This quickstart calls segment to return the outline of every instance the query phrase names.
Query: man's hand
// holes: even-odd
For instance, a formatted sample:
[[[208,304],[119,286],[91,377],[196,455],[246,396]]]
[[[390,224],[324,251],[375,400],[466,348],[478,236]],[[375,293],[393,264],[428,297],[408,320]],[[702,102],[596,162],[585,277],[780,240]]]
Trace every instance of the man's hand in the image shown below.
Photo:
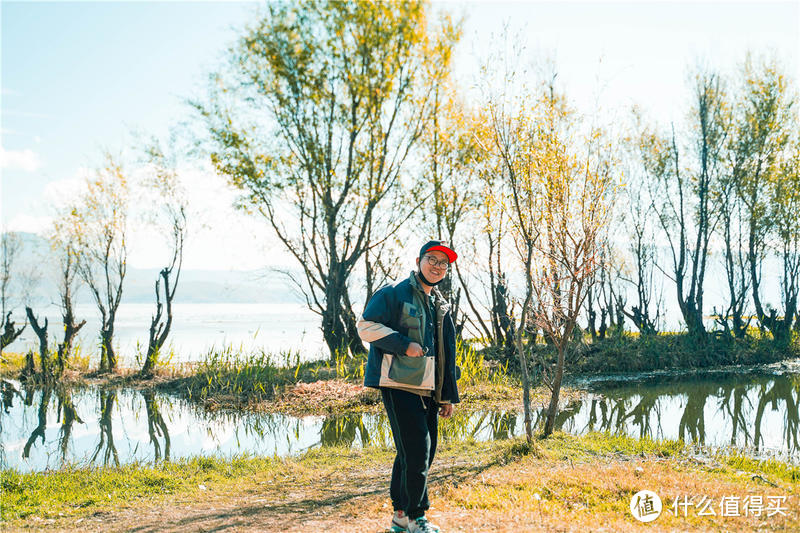
[[[447,403],[441,405],[439,411],[439,415],[443,418],[449,418],[453,413],[453,404]]]
[[[420,344],[412,341],[409,345],[406,351],[406,355],[413,357],[422,357],[424,354],[423,350]]]

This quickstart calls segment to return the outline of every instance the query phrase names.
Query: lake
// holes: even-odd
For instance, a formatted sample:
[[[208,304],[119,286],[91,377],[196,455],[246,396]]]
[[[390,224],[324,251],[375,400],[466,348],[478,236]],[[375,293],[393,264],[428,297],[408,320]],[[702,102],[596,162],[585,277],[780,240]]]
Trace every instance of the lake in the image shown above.
[[[207,411],[187,401],[166,394],[126,389],[111,392],[88,388],[74,391],[4,391],[0,427],[0,458],[4,467],[26,471],[56,469],[66,465],[108,465],[140,461],[147,463],[200,455],[232,456],[238,454],[283,455],[300,453],[312,447],[332,445],[360,446],[392,443],[388,422],[383,414],[296,417],[280,414]],[[752,372],[740,370],[654,375],[622,376],[585,383],[586,397],[566,404],[557,416],[556,429],[576,434],[599,430],[641,438],[678,439],[701,446],[704,450],[733,448],[758,457],[771,456],[800,464],[800,375],[796,365],[788,371],[772,368]],[[441,421],[442,441],[472,438],[477,440],[504,439],[524,435],[523,414],[511,409],[498,411],[459,412],[450,420]],[[534,423],[543,422],[543,406],[534,406]]]
[[[198,361],[211,349],[229,345],[250,352],[266,351],[275,353],[288,350],[300,352],[303,360],[325,358],[327,350],[322,337],[319,317],[302,304],[288,303],[258,304],[226,303],[178,303],[173,306],[173,322],[167,343],[175,352],[174,362]],[[122,366],[136,366],[137,342],[141,351],[146,351],[150,322],[154,309],[154,304],[128,303],[120,306],[115,326],[115,343]],[[77,322],[85,318],[88,322],[80,331],[78,340],[84,353],[98,353],[100,317],[95,305],[82,304],[75,307]],[[62,331],[61,314],[55,306],[43,307],[39,321],[49,320],[50,343],[58,340]],[[5,349],[20,352],[31,348],[38,354],[38,340],[29,325],[21,337]]]

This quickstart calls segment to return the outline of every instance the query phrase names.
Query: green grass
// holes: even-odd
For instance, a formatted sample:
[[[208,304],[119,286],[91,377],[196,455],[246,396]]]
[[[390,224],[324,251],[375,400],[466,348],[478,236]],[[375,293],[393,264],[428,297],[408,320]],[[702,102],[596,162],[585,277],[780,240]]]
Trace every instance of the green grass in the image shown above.
[[[766,476],[774,479],[778,479],[792,483],[800,483],[800,466],[796,466],[774,459],[757,459],[738,453],[731,453],[733,454],[720,455],[717,459],[731,468]]]
[[[624,371],[646,371],[676,368],[701,368],[724,365],[749,365],[770,363],[791,357],[800,356],[800,351],[796,342],[787,348],[777,348],[770,338],[749,337],[744,339],[725,338],[709,335],[705,346],[699,346],[693,338],[684,333],[665,333],[653,336],[625,335],[598,341],[587,348],[584,357],[577,357],[570,371],[576,373],[615,372]]]
[[[85,508],[104,508],[125,502],[131,499],[198,491],[201,484],[220,479],[228,479],[266,469],[275,469],[281,463],[280,459],[248,457],[225,459],[204,457],[153,466],[134,464],[113,468],[70,468],[44,473],[21,473],[14,470],[2,470],[3,520],[22,518],[35,514],[43,514],[54,516],[61,512],[68,515],[78,513]]]
[[[392,447],[343,448],[333,446],[312,449],[297,457],[268,457],[240,456],[231,458],[201,457],[151,465],[134,464],[117,467],[82,468],[70,467],[55,471],[26,473],[10,470],[0,471],[0,485],[3,495],[2,520],[23,519],[30,516],[55,517],[62,513],[67,516],[85,516],[98,511],[133,505],[139,500],[157,500],[167,498],[175,502],[178,497],[201,500],[203,490],[200,485],[212,487],[218,492],[236,493],[238,482],[274,488],[289,480],[302,486],[312,486],[334,472],[348,471],[356,462],[362,472],[390,465],[394,452]],[[600,458],[627,460],[645,457],[658,457],[666,460],[679,459],[686,451],[682,443],[668,440],[660,441],[597,433],[578,436],[558,432],[546,439],[536,439],[530,446],[522,438],[490,442],[442,442],[438,461],[444,464],[451,460],[457,460],[470,464],[501,465],[513,463],[528,456],[548,464],[594,463]],[[733,469],[753,472],[795,483],[800,480],[800,468],[777,461],[759,461],[739,455],[721,455],[714,458]]]
[[[587,336],[579,346],[572,345],[568,350],[565,371],[571,374],[587,374],[652,371],[657,370],[707,368],[717,366],[767,364],[787,359],[800,357],[800,339],[796,338],[788,347],[777,346],[769,335],[762,335],[756,330],[743,339],[709,334],[705,345],[700,346],[695,339],[684,333],[670,332],[647,336],[627,332],[619,336],[611,336],[593,342]],[[553,348],[540,342],[533,349],[532,360],[534,364],[531,368],[535,375],[536,366],[543,360],[553,363],[556,355]],[[504,361],[503,350],[493,345],[479,350],[489,361]],[[507,362],[512,375],[519,374],[519,364],[515,357]]]
[[[510,377],[508,373],[508,363],[498,364],[493,365],[485,360],[483,353],[477,350],[469,343],[463,340],[458,340],[456,347],[456,364],[461,370],[461,375],[459,381],[459,387],[469,386],[490,385],[502,386],[510,384]]]
[[[354,382],[363,380],[365,357],[352,357],[338,356],[333,360],[300,361],[300,353],[287,351],[276,354],[264,352],[246,353],[243,348],[235,349],[229,346],[221,349],[212,349],[186,376],[163,385],[166,388],[177,390],[192,399],[202,401],[214,398],[232,399],[242,403],[258,402],[273,399],[286,386],[298,383],[329,379],[341,379]]]
[[[556,432],[543,442],[547,442],[548,454],[555,459],[588,460],[595,456],[604,455],[647,456],[670,457],[676,456],[685,452],[686,448],[684,442],[677,440],[656,440],[646,437],[638,439],[624,435],[618,435],[601,432],[590,432],[578,438],[563,432]]]

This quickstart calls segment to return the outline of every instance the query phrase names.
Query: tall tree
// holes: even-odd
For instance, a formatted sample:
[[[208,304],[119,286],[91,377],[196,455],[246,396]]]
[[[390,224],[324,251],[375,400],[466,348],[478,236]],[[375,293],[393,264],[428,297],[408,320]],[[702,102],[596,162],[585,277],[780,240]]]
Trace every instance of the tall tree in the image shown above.
[[[800,312],[798,301],[800,294],[800,219],[798,215],[800,211],[800,140],[795,140],[794,146],[784,154],[774,183],[772,200],[773,216],[775,221],[776,249],[781,266],[780,285],[780,296],[783,307],[783,317],[779,318],[776,311],[772,310],[768,322],[772,324],[773,336],[779,345],[786,345],[792,338],[791,332],[793,325],[796,331],[800,326],[800,321],[795,322]],[[794,131],[796,136],[800,131]]]
[[[556,364],[542,375],[552,392],[544,429],[545,437],[553,431],[565,365],[565,354],[588,290],[595,278],[604,228],[608,222],[615,164],[612,155],[613,151],[600,131],[592,129],[586,138],[577,132],[578,117],[570,108],[564,95],[555,90],[554,77],[541,88],[532,107],[528,98],[521,98],[512,106],[502,105],[502,97],[489,105],[494,132],[494,143],[504,163],[509,197],[504,203],[509,214],[512,234],[525,276],[526,290],[515,340],[523,372],[523,402],[528,403],[529,380],[526,359],[532,341],[523,341],[536,327],[542,331],[557,351]],[[525,406],[526,433],[531,439],[530,412]]]
[[[180,185],[175,154],[167,154],[156,139],[144,147],[150,174],[143,185],[155,195],[152,215],[154,226],[158,232],[165,234],[170,255],[169,264],[160,270],[155,282],[156,312],[151,318],[147,349],[141,371],[142,376],[152,375],[162,349],[170,332],[173,318],[173,302],[180,278],[185,240],[187,235],[187,202],[185,192]]]
[[[16,233],[4,232],[0,238],[0,280],[0,357],[4,348],[10,344],[20,336],[26,327],[26,322],[20,327],[16,327],[12,317],[13,310],[11,292],[11,288],[15,273],[15,262],[21,248],[21,241]]]
[[[230,68],[213,76],[209,101],[192,103],[204,119],[211,136],[211,159],[217,170],[242,191],[241,206],[262,215],[300,267],[301,276],[292,276],[310,308],[321,316],[323,336],[332,356],[346,348],[353,352],[363,352],[350,303],[348,279],[368,251],[389,237],[414,210],[415,202],[392,202],[401,187],[408,156],[430,118],[430,93],[449,69],[449,53],[457,37],[456,28],[445,19],[441,31],[430,30],[425,2],[393,0],[384,2],[316,0],[267,4],[266,14],[255,23],[230,51]]]
[[[124,280],[127,270],[127,250],[126,241],[129,213],[129,192],[128,179],[123,168],[109,152],[104,155],[104,164],[96,170],[94,177],[87,179],[86,189],[73,210],[78,224],[77,243],[80,257],[78,271],[81,278],[88,286],[100,313],[102,322],[100,332],[101,349],[100,372],[115,372],[117,367],[117,356],[112,345],[116,315],[121,301]]]
[[[613,149],[601,131],[593,128],[584,138],[575,131],[576,116],[569,108],[564,96],[557,94],[551,82],[542,98],[538,131],[537,151],[532,184],[540,198],[542,232],[538,239],[533,241],[531,270],[528,274],[533,292],[532,313],[534,320],[558,352],[556,363],[543,377],[552,391],[544,427],[544,436],[551,435],[555,425],[567,349],[587,294],[595,280],[602,250],[603,237],[612,210],[616,167]]]
[[[722,80],[716,73],[699,71],[694,77],[688,148],[680,143],[673,127],[672,136],[664,136],[643,128],[639,143],[645,170],[650,177],[652,206],[663,234],[668,243],[671,256],[670,278],[675,282],[677,303],[689,333],[700,343],[705,343],[706,330],[703,320],[704,284],[709,252],[709,243],[718,219],[718,213],[712,203],[714,187],[720,176],[722,152],[729,129],[729,112]]]
[[[790,281],[792,266],[784,260],[784,284],[782,288],[786,311],[781,318],[776,306],[766,306],[762,293],[762,263],[769,251],[771,240],[777,244],[778,253],[785,259],[791,258],[791,244],[783,254],[783,244],[791,241],[791,229],[783,233],[781,227],[788,228],[784,214],[785,200],[791,204],[791,187],[786,187],[783,182],[785,176],[781,171],[782,154],[790,141],[791,125],[798,120],[793,110],[795,97],[790,93],[788,81],[774,61],[758,62],[749,57],[743,66],[744,90],[738,102],[739,111],[737,123],[735,149],[741,162],[737,185],[740,200],[743,204],[747,223],[747,258],[753,302],[759,322],[771,332],[776,341],[783,343],[788,342],[791,323],[796,309],[796,290]]]
[[[67,210],[59,214],[55,220],[52,234],[50,239],[52,248],[58,259],[59,264],[58,275],[58,289],[64,332],[63,340],[58,345],[56,360],[54,366],[54,375],[57,379],[62,375],[67,366],[72,349],[74,340],[81,328],[86,324],[86,320],[82,320],[77,324],[74,309],[74,298],[79,286],[80,278],[78,272],[80,263],[79,248],[79,240],[80,222],[75,211]]]
[[[503,167],[503,187],[495,188],[493,196],[508,214],[511,236],[525,275],[526,290],[521,306],[520,321],[514,337],[515,349],[521,368],[523,391],[523,413],[527,440],[531,443],[533,434],[530,401],[531,378],[529,374],[528,357],[536,338],[535,332],[531,327],[534,292],[533,265],[535,243],[540,239],[541,223],[540,201],[534,182],[535,177],[534,157],[536,150],[536,128],[535,119],[527,98],[518,98],[502,92],[498,94],[490,94],[487,106],[491,129],[485,139],[484,150],[497,153]],[[507,72],[508,81],[513,81],[513,75]]]
[[[628,208],[622,214],[623,222],[622,226],[627,229],[628,249],[633,265],[633,275],[626,275],[622,279],[635,288],[636,294],[635,302],[628,308],[622,310],[642,335],[656,334],[661,313],[661,305],[660,293],[656,284],[655,269],[657,252],[654,227],[651,220],[653,215],[652,207],[646,196],[645,187],[641,180],[630,179],[622,191],[624,201],[620,202]]]
[[[727,303],[725,308],[715,312],[716,319],[726,333],[736,338],[744,338],[751,319],[746,317],[751,279],[747,259],[747,220],[745,206],[741,199],[741,190],[747,166],[748,152],[747,143],[742,142],[742,106],[736,106],[733,110],[734,121],[726,152],[725,169],[714,189],[715,201],[720,217],[720,233],[723,251],[722,257],[726,275],[727,289]]]

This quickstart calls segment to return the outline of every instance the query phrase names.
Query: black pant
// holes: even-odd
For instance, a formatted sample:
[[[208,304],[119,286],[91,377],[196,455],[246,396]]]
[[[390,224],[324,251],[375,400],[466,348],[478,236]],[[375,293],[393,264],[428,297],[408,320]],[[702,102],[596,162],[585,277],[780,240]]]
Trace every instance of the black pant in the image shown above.
[[[436,451],[438,432],[438,410],[432,398],[396,389],[381,388],[382,398],[388,416],[397,452],[393,467],[390,490],[394,511],[401,510],[412,520],[424,515],[429,506],[427,487],[428,472]]]

